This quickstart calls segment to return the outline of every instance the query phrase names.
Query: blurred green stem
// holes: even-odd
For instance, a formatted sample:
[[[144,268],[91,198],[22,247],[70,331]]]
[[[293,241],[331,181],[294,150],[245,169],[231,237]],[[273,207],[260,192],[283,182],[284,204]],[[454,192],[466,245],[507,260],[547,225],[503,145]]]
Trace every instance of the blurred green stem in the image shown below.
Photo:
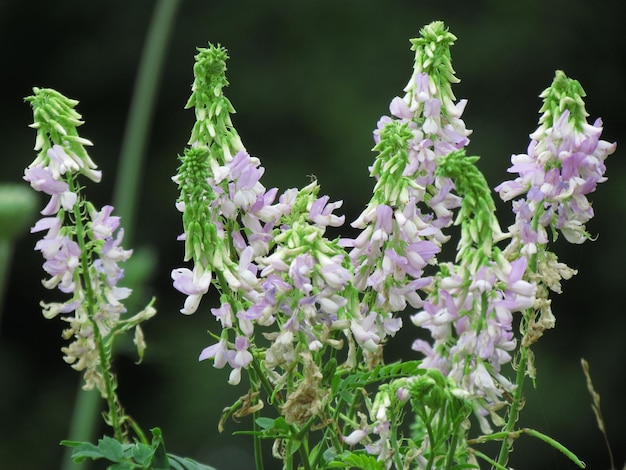
[[[120,155],[120,159],[113,199],[113,205],[116,209],[116,213],[123,221],[126,241],[130,240],[134,227],[134,217],[139,186],[140,175],[152,117],[156,101],[156,95],[162,71],[168,41],[180,0],[160,0],[155,9],[138,70]]]
[[[82,390],[82,386],[83,380],[81,375],[78,382],[78,388],[68,435],[68,440],[90,442],[94,441],[96,420],[100,406],[100,393],[95,389],[87,391]],[[73,463],[71,456],[73,448],[65,447],[61,469],[63,470],[84,469],[90,468],[90,461],[88,460],[81,464]]]
[[[16,240],[26,232],[26,228],[30,225],[36,215],[38,203],[38,199],[30,189],[15,183],[0,183],[0,327],[1,325],[5,295],[7,291],[7,286]]]
[[[13,244],[11,240],[3,238],[0,238],[0,325],[2,318],[2,312],[4,304],[4,297],[6,285],[7,276],[11,263],[12,254],[13,248],[12,246]]]
[[[166,49],[180,0],[160,0],[155,8],[140,62],[121,150],[120,158],[113,200],[117,215],[121,216],[125,229],[125,237],[127,244],[131,239],[134,230],[133,221],[139,187],[138,183],[150,124],[154,108],[155,98],[162,70]],[[100,403],[98,391],[83,392],[81,380],[78,390],[69,435],[72,440],[92,441],[95,431]],[[71,461],[71,449],[67,449],[61,467],[66,470],[78,467]]]

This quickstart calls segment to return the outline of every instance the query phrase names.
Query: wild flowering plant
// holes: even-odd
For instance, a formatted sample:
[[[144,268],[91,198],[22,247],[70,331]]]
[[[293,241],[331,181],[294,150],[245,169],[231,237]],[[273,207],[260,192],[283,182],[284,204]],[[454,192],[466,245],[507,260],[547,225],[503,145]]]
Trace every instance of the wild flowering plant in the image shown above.
[[[552,84],[543,93],[542,117],[525,154],[513,155],[509,172],[517,176],[495,187],[503,201],[512,201],[515,223],[503,231],[498,222],[491,189],[476,165],[477,157],[465,155],[470,133],[461,116],[468,101],[456,99],[451,87],[458,81],[451,64],[450,48],[457,38],[440,22],[432,22],[411,42],[416,64],[402,97],[395,97],[374,131],[373,196],[352,225],[352,236],[330,238],[326,228],[344,226],[345,218],[335,213],[342,205],[320,194],[318,181],[281,192],[260,183],[264,170],[259,159],[249,154],[231,121],[233,106],[225,96],[227,51],[220,45],[197,49],[192,95],[186,106],[195,110],[196,120],[174,181],[181,192],[175,207],[182,213],[185,266],[172,270],[173,287],[186,296],[181,313],[191,315],[201,308],[209,309],[220,328],[198,358],[230,370],[229,384],[245,383],[248,391],[225,410],[217,427],[224,431],[230,418],[251,417],[256,466],[263,469],[263,440],[272,441],[272,454],[286,468],[425,469],[478,468],[481,461],[494,468],[506,469],[515,439],[526,433],[559,449],[581,468],[585,465],[560,443],[536,430],[518,427],[525,377],[535,378],[532,346],[555,322],[548,295],[561,292],[561,281],[576,274],[549,249],[560,233],[571,244],[592,238],[585,228],[594,213],[586,196],[606,179],[604,161],[616,146],[600,139],[601,120],[588,124],[581,85],[558,71]],[[122,411],[115,395],[115,378],[111,372],[112,338],[133,327],[140,352],[144,347],[139,323],[155,314],[151,304],[142,312],[125,320],[122,301],[130,292],[117,286],[124,274],[117,264],[131,255],[120,247],[122,233],[109,205],[98,211],[80,196],[79,173],[97,182],[101,176],[83,148],[90,143],[76,134],[80,118],[73,109],[76,103],[51,90],[36,90],[32,98],[39,156],[26,171],[25,180],[52,197],[32,231],[48,231],[37,245],[46,260],[44,270],[52,277],[43,284],[73,296],[66,303],[43,304],[46,317],[64,314],[71,327],[63,334],[75,341],[63,350],[67,361],[85,374],[85,387],[97,387],[110,406],[105,418],[115,431],[106,443],[118,442],[127,453],[139,445],[154,459],[163,442],[157,429],[151,449],[139,431],[134,446],[127,439],[127,424],[139,429]],[[427,332],[411,344],[415,359],[385,365],[383,350],[401,328],[412,328],[411,323]],[[455,260],[440,259],[443,245],[451,239],[451,225],[461,226]],[[75,458],[103,457],[101,446],[75,443]],[[497,455],[486,455],[480,444],[501,441]],[[220,296],[216,306],[201,300],[213,287]],[[135,460],[125,468],[158,468],[146,457],[143,467]],[[170,453],[172,468],[197,468],[184,466]]]
[[[460,465],[477,466],[479,458],[498,468],[505,468],[514,439],[523,433],[534,435],[560,449],[582,466],[576,457],[553,440],[533,430],[516,428],[526,375],[534,378],[532,344],[556,322],[550,308],[549,291],[560,292],[560,281],[575,274],[547,246],[561,232],[569,242],[581,243],[590,237],[584,225],[594,215],[586,196],[604,179],[604,160],[616,147],[600,139],[601,123],[587,124],[581,85],[559,72],[544,94],[543,114],[526,154],[513,156],[510,171],[520,176],[496,187],[504,201],[512,200],[516,221],[506,232],[500,228],[489,186],[465,150],[470,133],[461,118],[466,100],[456,101],[451,86],[458,81],[451,66],[450,49],[456,38],[439,21],[422,29],[420,38],[411,41],[416,54],[415,66],[403,98],[395,97],[374,133],[376,159],[369,172],[375,179],[372,199],[352,225],[357,231],[354,238],[327,238],[325,228],[342,226],[344,218],[333,214],[342,204],[320,195],[317,180],[302,189],[268,190],[260,182],[264,167],[246,151],[231,121],[232,105],[224,95],[227,52],[220,46],[198,50],[191,106],[197,119],[175,180],[181,192],[176,206],[183,214],[185,257],[193,266],[172,271],[174,286],[187,297],[181,313],[194,313],[213,284],[220,295],[220,305],[210,309],[222,331],[200,355],[200,360],[212,359],[216,368],[230,367],[230,384],[238,384],[246,372],[250,391],[225,410],[220,429],[228,417],[252,414],[258,468],[262,467],[260,439],[273,439],[273,455],[282,460],[285,468],[450,468]],[[429,331],[433,341],[416,340],[412,347],[424,358],[384,366],[383,347],[403,326],[402,313],[409,309],[412,323]],[[461,225],[461,233],[454,262],[437,259],[451,224]],[[493,439],[502,441],[500,454],[490,458],[475,446]],[[276,410],[273,419],[261,414],[268,403]],[[472,437],[471,422],[479,424],[480,433]],[[412,422],[408,433],[401,425],[406,418]],[[507,366],[517,372],[511,378]]]
[[[120,226],[120,218],[113,215],[113,207],[108,205],[99,210],[83,196],[80,178],[85,177],[96,183],[101,180],[101,173],[84,148],[92,143],[78,135],[77,128],[82,124],[81,117],[74,109],[78,102],[67,98],[54,90],[34,88],[34,94],[26,99],[32,106],[35,122],[30,126],[37,130],[35,149],[38,153],[34,161],[25,169],[24,178],[34,189],[50,196],[49,202],[41,212],[43,216],[32,228],[31,232],[44,234],[34,247],[44,257],[43,269],[49,277],[41,282],[48,289],[58,289],[68,299],[63,302],[40,302],[44,317],[50,319],[60,316],[68,325],[61,335],[71,343],[62,348],[64,361],[83,374],[83,390],[97,389],[109,408],[102,416],[112,430],[112,437],[104,437],[97,445],[68,441],[62,443],[75,448],[74,456],[76,461],[92,458],[105,458],[117,463],[112,468],[162,468],[169,463],[175,465],[179,457],[165,454],[160,429],[152,429],[153,439],[150,445],[139,425],[123,410],[117,394],[117,380],[112,368],[114,343],[118,336],[134,328],[134,342],[141,362],[146,346],[140,324],[155,315],[154,299],[138,313],[128,317],[123,302],[131,293],[130,289],[118,285],[125,275],[121,264],[131,258],[132,250],[122,249],[124,230]],[[130,442],[131,432],[135,437],[135,443]]]

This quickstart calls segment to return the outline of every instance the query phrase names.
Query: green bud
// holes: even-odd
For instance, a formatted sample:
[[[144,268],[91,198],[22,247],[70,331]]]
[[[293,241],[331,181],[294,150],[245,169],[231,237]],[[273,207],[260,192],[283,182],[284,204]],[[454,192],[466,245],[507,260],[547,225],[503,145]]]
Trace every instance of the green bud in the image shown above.
[[[379,152],[369,175],[378,178],[374,191],[373,201],[395,206],[405,203],[408,193],[407,188],[414,185],[415,175],[404,176],[404,171],[409,162],[408,152],[409,143],[414,136],[407,124],[396,121],[392,121],[381,130],[379,143],[372,149]]]
[[[459,82],[452,67],[450,48],[456,40],[456,36],[449,32],[442,21],[434,21],[420,30],[420,37],[411,40],[412,48],[416,53],[415,60],[415,69],[417,73],[423,72],[429,75],[433,80],[437,88],[441,94],[442,102],[444,96],[452,100],[456,99],[451,89],[451,84]]]
[[[411,401],[413,409],[418,409],[425,406],[433,410],[437,410],[441,408],[445,400],[445,383],[442,385],[438,379],[426,374],[416,378],[410,385],[409,389],[409,393],[411,397]]]
[[[462,204],[454,224],[461,224],[462,230],[458,248],[457,260],[464,264],[476,267],[488,261],[492,256],[493,242],[502,236],[502,232],[495,214],[495,206],[489,186],[484,176],[475,165],[479,157],[466,157],[464,150],[458,150],[438,159],[437,175],[451,178],[454,182],[457,193],[463,197]]]
[[[244,148],[230,118],[230,113],[234,113],[235,109],[227,98],[223,94],[223,89],[229,84],[226,78],[226,62],[228,58],[226,49],[221,46],[209,45],[209,48],[198,48],[198,53],[195,57],[194,74],[195,78],[192,88],[192,94],[187,103],[186,108],[195,107],[196,121],[188,144],[196,146],[198,145],[210,147],[214,144],[221,150],[213,155],[221,165],[230,160],[231,156]]]
[[[74,109],[79,102],[66,97],[54,89],[42,89],[35,87],[32,96],[26,97],[25,101],[29,102],[33,110],[34,123],[29,126],[37,130],[36,142],[34,149],[39,152],[37,157],[31,166],[37,165],[48,166],[49,162],[48,151],[53,145],[58,145],[64,148],[66,152],[76,160],[80,168],[79,172],[96,182],[100,181],[100,172],[94,171],[97,167],[85,150],[85,146],[89,146],[93,144],[88,140],[78,136],[77,127],[82,126],[81,115]]]
[[[580,131],[588,116],[583,99],[586,94],[579,82],[576,80],[568,78],[563,71],[557,70],[553,81],[550,87],[543,91],[539,96],[544,99],[544,104],[540,110],[543,114],[538,122],[547,127],[552,127],[565,110],[570,112],[569,120],[574,123],[575,128]]]
[[[174,179],[178,184],[180,192],[178,202],[184,203],[183,224],[184,230],[187,235],[185,242],[185,260],[194,259],[194,263],[206,258],[205,253],[215,250],[216,234],[213,217],[208,204],[216,198],[212,188],[208,182],[208,178],[212,176],[208,161],[209,151],[207,147],[196,147],[186,149],[183,156],[178,158],[182,162]],[[202,266],[206,266],[206,260],[203,261]]]

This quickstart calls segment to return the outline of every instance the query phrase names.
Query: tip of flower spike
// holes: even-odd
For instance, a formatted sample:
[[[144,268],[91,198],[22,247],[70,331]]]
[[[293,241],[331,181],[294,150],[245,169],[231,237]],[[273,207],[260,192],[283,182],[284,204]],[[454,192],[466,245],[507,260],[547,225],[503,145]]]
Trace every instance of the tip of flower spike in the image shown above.
[[[226,62],[229,57],[226,49],[220,45],[209,44],[209,48],[197,48],[198,53],[195,57],[196,62],[194,66],[194,72],[196,79],[204,80],[207,84],[218,80],[222,81],[223,85],[227,85],[225,75],[226,69]]]
[[[429,42],[436,43],[447,43],[448,46],[452,45],[457,38],[454,34],[450,33],[448,29],[443,21],[434,21],[420,29],[420,34],[421,38],[411,40],[415,44],[424,44]]]
[[[554,124],[565,111],[569,111],[570,119],[576,128],[580,130],[584,124],[586,124],[587,113],[583,99],[586,95],[585,91],[577,80],[569,78],[563,71],[557,70],[551,86],[541,93],[540,97],[544,99],[544,104],[540,110],[543,114],[540,119],[540,123],[550,126]]]
[[[442,21],[434,21],[421,29],[419,38],[410,39],[412,45],[411,49],[416,52],[415,61],[415,73],[425,73],[431,77],[444,96],[447,96],[454,100],[454,96],[451,91],[450,84],[459,82],[452,67],[451,60],[450,48],[458,38],[450,32]]]

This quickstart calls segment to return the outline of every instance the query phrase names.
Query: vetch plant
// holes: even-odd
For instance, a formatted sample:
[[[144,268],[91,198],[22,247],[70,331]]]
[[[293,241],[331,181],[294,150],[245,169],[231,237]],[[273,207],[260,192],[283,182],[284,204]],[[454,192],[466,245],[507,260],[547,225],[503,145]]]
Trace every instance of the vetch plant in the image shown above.
[[[345,226],[345,217],[336,214],[343,203],[322,195],[315,179],[302,188],[268,189],[260,182],[265,168],[245,147],[230,118],[235,109],[225,95],[227,49],[212,45],[197,50],[192,94],[187,104],[197,117],[173,180],[180,192],[176,206],[182,217],[185,266],[172,269],[173,287],[186,296],[180,312],[189,316],[200,310],[210,310],[218,328],[198,358],[230,371],[228,384],[246,386],[247,392],[225,408],[217,426],[223,432],[231,419],[252,418],[246,433],[253,435],[256,469],[264,468],[262,440],[271,441],[271,453],[287,469],[349,468],[398,469],[507,468],[515,439],[523,435],[533,436],[561,451],[582,469],[585,463],[551,437],[518,425],[526,377],[536,378],[532,345],[556,323],[549,299],[574,272],[549,249],[559,235],[576,245],[592,237],[585,227],[594,214],[587,195],[606,179],[604,161],[617,147],[601,139],[601,120],[588,124],[581,85],[557,70],[553,83],[543,93],[542,117],[525,154],[513,155],[509,172],[517,176],[495,187],[503,201],[511,201],[516,221],[504,231],[498,222],[492,190],[468,150],[470,132],[461,118],[467,101],[457,99],[451,90],[457,81],[449,52],[457,38],[440,22],[432,22],[411,42],[416,64],[402,97],[395,97],[374,131],[373,194],[347,235],[331,238],[326,229]],[[97,387],[110,406],[105,418],[114,433],[94,444],[73,442],[75,459],[108,457],[123,468],[206,468],[195,462],[165,453],[160,430],[155,428],[151,445],[136,424],[124,413],[115,394],[116,382],[111,369],[113,337],[133,328],[140,357],[145,346],[139,324],[155,314],[151,303],[140,313],[126,318],[122,302],[131,292],[117,285],[124,275],[118,264],[132,254],[121,247],[123,233],[110,205],[97,211],[81,194],[79,174],[97,183],[101,176],[84,149],[91,143],[76,134],[80,119],[72,102],[55,91],[36,89],[30,100],[35,116],[37,158],[25,172],[25,180],[52,197],[32,231],[46,233],[36,246],[45,258],[44,270],[51,276],[43,284],[72,296],[67,302],[42,304],[45,317],[62,316],[71,326],[63,335],[74,342],[63,350],[67,362],[84,373],[86,388]],[[412,345],[413,360],[385,365],[384,351],[401,327],[426,330]],[[451,240],[451,225],[460,226],[455,259],[442,259],[442,246]],[[487,455],[480,444],[500,441],[497,455]],[[213,288],[219,296],[217,305],[203,298]]]
[[[198,118],[175,180],[181,192],[177,205],[183,216],[185,259],[194,265],[172,271],[175,288],[188,296],[181,313],[193,314],[212,284],[220,294],[220,307],[210,309],[222,331],[200,355],[200,360],[212,359],[215,367],[230,367],[230,384],[238,384],[247,371],[250,391],[225,412],[220,428],[230,414],[241,417],[252,413],[258,468],[262,466],[260,439],[274,439],[273,455],[283,460],[284,468],[350,467],[369,468],[451,468],[456,465],[476,466],[479,458],[504,469],[515,438],[524,433],[537,436],[563,450],[582,467],[578,458],[535,430],[516,429],[525,376],[535,377],[531,346],[554,322],[548,292],[560,292],[560,281],[574,274],[546,245],[561,232],[569,242],[580,243],[589,238],[584,225],[594,215],[585,196],[604,180],[604,160],[616,147],[599,139],[602,123],[587,124],[580,85],[560,71],[544,94],[543,113],[526,155],[514,155],[510,171],[521,176],[497,187],[504,200],[513,200],[516,223],[505,232],[499,226],[489,185],[474,164],[479,158],[465,156],[470,134],[461,117],[466,101],[457,101],[451,89],[456,80],[449,51],[456,38],[438,21],[423,28],[420,38],[412,40],[416,64],[403,98],[395,97],[374,133],[376,159],[369,172],[376,179],[372,199],[352,226],[359,231],[354,238],[327,239],[325,227],[342,225],[342,218],[332,214],[341,204],[319,196],[317,181],[302,189],[289,189],[279,196],[259,183],[264,168],[247,152],[230,119],[232,105],[224,96],[226,51],[220,46],[198,50],[191,106]],[[413,308],[412,323],[429,331],[433,341],[416,340],[413,347],[424,359],[383,366],[383,347],[403,325],[401,314]],[[442,245],[450,238],[445,230],[454,223],[462,227],[455,261],[438,261]],[[502,440],[501,454],[491,459],[472,446],[490,440]],[[260,413],[268,403],[276,409],[278,418],[265,418]],[[412,431],[407,435],[400,424],[412,414]],[[470,423],[476,418],[481,434],[471,439]],[[507,373],[510,364],[516,372],[512,378]],[[514,323],[519,323],[520,337],[516,337]]]
[[[83,195],[80,177],[86,177],[97,184],[103,176],[84,148],[92,143],[78,135],[77,128],[82,124],[81,117],[74,109],[78,102],[67,98],[54,90],[34,88],[34,94],[26,99],[33,108],[34,122],[31,127],[37,130],[35,149],[39,154],[24,172],[24,178],[34,189],[50,196],[49,202],[41,212],[43,216],[32,228],[30,232],[44,234],[35,246],[44,258],[43,268],[49,277],[41,282],[48,289],[57,289],[70,297],[63,302],[41,302],[44,317],[50,319],[60,316],[68,325],[61,335],[71,343],[62,348],[63,358],[74,369],[83,373],[85,390],[97,389],[109,408],[102,416],[112,430],[112,437],[105,437],[97,445],[67,441],[62,444],[75,447],[74,458],[79,461],[89,458],[105,458],[118,464],[112,468],[163,468],[171,458],[173,466],[178,457],[165,454],[160,429],[152,429],[153,439],[151,445],[137,423],[124,411],[117,394],[117,380],[112,368],[115,338],[134,329],[134,342],[141,362],[146,345],[140,324],[155,315],[154,299],[141,311],[131,316],[127,316],[123,302],[132,292],[118,284],[125,275],[120,264],[130,258],[133,252],[122,248],[123,234],[119,217],[112,216],[113,206],[105,206],[98,211]],[[131,432],[135,435],[135,443],[130,442]],[[180,466],[174,468],[199,468]]]

